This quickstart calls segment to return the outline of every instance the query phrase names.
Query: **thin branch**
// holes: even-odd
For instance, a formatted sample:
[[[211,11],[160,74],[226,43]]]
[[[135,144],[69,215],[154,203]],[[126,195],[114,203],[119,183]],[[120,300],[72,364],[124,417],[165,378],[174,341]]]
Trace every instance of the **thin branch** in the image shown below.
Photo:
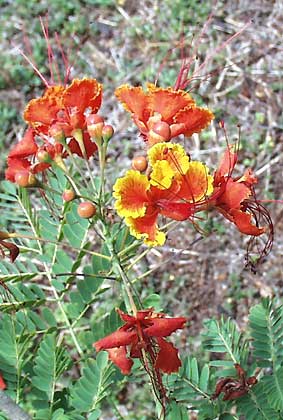
[[[31,417],[20,408],[4,391],[0,391],[0,409],[5,415],[8,419],[13,420],[31,420]]]

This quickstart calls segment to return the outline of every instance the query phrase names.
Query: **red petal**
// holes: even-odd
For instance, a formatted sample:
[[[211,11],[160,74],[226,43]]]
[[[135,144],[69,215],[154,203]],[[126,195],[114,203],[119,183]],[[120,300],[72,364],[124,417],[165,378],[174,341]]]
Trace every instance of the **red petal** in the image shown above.
[[[159,88],[152,84],[148,84],[148,89],[150,93],[150,107],[152,111],[161,114],[162,120],[168,122],[169,124],[173,123],[173,117],[180,111],[189,106],[194,106],[195,102],[190,95],[190,94],[182,90],[175,91],[171,88]]]
[[[234,145],[230,145],[226,150],[223,155],[217,170],[216,171],[214,177],[214,182],[216,186],[220,182],[222,177],[231,175],[236,164],[238,159],[238,157],[237,153],[232,152],[232,149],[234,149]]]
[[[89,159],[97,150],[97,146],[95,142],[92,142],[88,133],[84,132],[84,139],[83,139],[87,157]],[[80,147],[77,141],[73,138],[69,143],[68,145],[71,152],[81,157],[83,157],[83,155]]]
[[[147,94],[143,91],[142,87],[131,87],[127,85],[123,85],[116,89],[115,94],[118,99],[123,105],[126,110],[131,113],[134,114],[137,119],[145,123],[148,119],[150,115],[149,106],[149,99]]]
[[[177,372],[181,365],[181,361],[178,356],[178,350],[170,343],[161,338],[158,338],[157,341],[160,349],[155,363],[155,368],[161,370],[165,373],[170,373]]]
[[[194,210],[195,208],[194,204],[183,202],[179,203],[176,203],[169,201],[163,203],[164,206],[159,213],[166,217],[170,218],[174,220],[181,221],[187,220],[188,218],[194,214]]]
[[[240,210],[233,209],[229,212],[233,218],[233,220],[239,231],[245,234],[254,236],[258,236],[265,232],[265,228],[261,227],[258,227],[251,222],[252,218],[252,216],[250,213],[246,213]]]
[[[75,107],[78,109],[79,113],[83,113],[87,108],[90,108],[92,113],[97,112],[101,105],[102,97],[102,84],[98,83],[96,79],[85,79],[78,80],[80,79],[74,79],[69,87],[65,89],[63,96],[63,105],[66,107]]]
[[[38,147],[36,143],[35,142],[33,129],[29,128],[20,142],[15,145],[10,152],[8,156],[10,158],[24,158],[37,153]]]
[[[6,385],[1,374],[0,375],[0,390],[2,390],[6,389]]]
[[[136,336],[136,332],[131,332],[125,331],[123,327],[109,335],[99,340],[95,343],[93,345],[98,353],[98,351],[99,351],[117,347],[124,346],[131,344]]]
[[[192,108],[190,107],[180,111],[174,118],[174,123],[185,123],[185,129],[184,134],[189,137],[194,133],[199,133],[202,129],[206,128],[214,117],[211,111],[202,108],[196,107]]]
[[[187,320],[183,317],[178,317],[180,318],[152,318],[151,321],[152,325],[144,329],[144,333],[149,336],[154,337],[165,337],[170,335],[175,331],[178,329],[182,329]]]
[[[61,108],[59,104],[61,100],[62,90],[63,88],[58,89],[56,92],[55,89],[50,88],[50,95],[48,92],[48,88],[46,94],[42,98],[36,99],[31,100],[28,104],[24,112],[24,117],[25,121],[33,127],[40,132],[47,134],[49,128],[56,119],[57,121],[57,115]]]
[[[117,348],[113,348],[108,350],[107,351],[109,355],[109,359],[121,370],[122,374],[128,375],[130,373],[133,362],[131,359],[127,358],[127,354],[126,349],[125,347],[121,347]]]
[[[249,187],[242,183],[233,180],[229,178],[226,183],[225,192],[217,198],[216,205],[223,206],[224,209],[229,212],[230,209],[240,209],[241,203],[251,195],[251,191]]]
[[[8,158],[8,167],[5,172],[5,176],[6,180],[8,180],[12,182],[15,182],[15,176],[17,172],[23,170],[27,169],[29,170],[31,166],[30,162],[29,161],[25,159],[13,158]]]

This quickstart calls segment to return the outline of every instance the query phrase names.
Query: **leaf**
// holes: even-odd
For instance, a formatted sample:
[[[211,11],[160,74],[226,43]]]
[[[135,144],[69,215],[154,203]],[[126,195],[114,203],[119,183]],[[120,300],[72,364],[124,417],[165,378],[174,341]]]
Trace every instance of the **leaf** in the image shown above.
[[[68,367],[70,363],[70,359],[65,349],[57,344],[57,341],[55,333],[47,334],[43,337],[36,355],[34,369],[34,375],[32,378],[32,383],[34,387],[46,394],[47,397],[50,402],[50,410],[52,413],[52,408],[54,400],[54,395],[56,387],[56,382],[61,375]]]
[[[168,406],[168,419],[181,420],[188,420],[188,411],[186,407],[180,404],[178,404],[174,401],[172,401]]]
[[[210,397],[207,393],[208,389],[210,372],[208,364],[204,365],[201,370],[196,359],[188,356],[183,362],[180,370],[178,374],[170,375],[169,380],[169,385],[172,390],[172,394],[177,401],[188,402],[191,404],[196,405],[198,399],[207,399],[210,403]]]
[[[279,420],[280,418],[279,414],[268,404],[267,396],[264,389],[264,385],[259,381],[249,392],[246,396],[242,397],[237,400],[237,406],[240,412],[244,415],[246,420]]]
[[[249,317],[249,321],[251,330],[251,335],[253,339],[253,354],[259,361],[259,365],[263,367],[271,367],[275,371],[281,366],[283,353],[282,340],[283,342],[283,305],[276,308],[274,308],[273,302],[266,298],[262,303],[254,306],[251,309]]]
[[[267,395],[268,401],[272,408],[276,409],[274,410],[280,410],[283,414],[283,367],[282,367],[276,371],[271,375],[265,375],[261,380],[261,381],[264,385],[264,389]]]
[[[71,389],[71,403],[73,407],[81,413],[86,413],[91,409],[93,410],[99,407],[100,402],[107,396],[107,391],[112,381],[111,379],[114,369],[108,361],[108,354],[105,352],[100,352],[97,356],[96,360],[92,359],[88,359],[82,369],[82,374],[80,378]]]
[[[242,339],[242,335],[238,331],[235,322],[230,319],[225,320],[222,318],[219,322],[215,320],[209,320],[204,323],[206,330],[203,334],[203,344],[205,348],[211,352],[218,353],[224,353],[231,363],[231,366],[236,363],[240,364],[247,356],[248,352],[246,343]],[[222,361],[217,361],[218,364],[221,365]],[[224,366],[227,365],[227,361],[224,361]]]

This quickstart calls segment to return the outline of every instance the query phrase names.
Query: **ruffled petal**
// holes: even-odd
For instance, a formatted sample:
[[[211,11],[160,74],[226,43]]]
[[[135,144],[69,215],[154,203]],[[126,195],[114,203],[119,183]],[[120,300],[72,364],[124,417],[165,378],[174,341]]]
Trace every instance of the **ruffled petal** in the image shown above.
[[[120,369],[122,374],[126,375],[130,374],[133,363],[133,361],[127,357],[127,352],[125,347],[118,347],[120,348],[115,348],[109,349],[107,350],[109,357],[110,360]]]
[[[209,175],[209,171],[208,167],[201,162],[196,161],[189,162],[189,167],[185,175],[181,179],[181,186],[178,195],[189,202],[196,203],[208,196],[213,192],[213,176]]]
[[[135,218],[139,217],[144,216],[146,210],[146,206],[149,201],[147,194],[147,192],[150,188],[150,184],[146,175],[141,174],[139,171],[129,170],[124,177],[117,179],[117,180],[113,188],[113,195],[117,200],[115,204],[115,207],[118,213],[122,217],[130,217]]]
[[[147,121],[150,115],[149,106],[149,101],[148,96],[143,90],[141,86],[137,87],[131,87],[128,85],[123,85],[115,90],[115,94],[118,99],[123,105],[126,110],[131,113],[135,115],[135,119],[136,118],[144,123]]]
[[[160,318],[156,317],[158,318],[153,318],[150,320],[152,325],[144,329],[145,334],[152,337],[165,337],[170,335],[177,330],[180,329],[184,328],[185,322],[186,324],[187,319],[183,317],[173,318],[163,318],[165,317]]]
[[[173,123],[173,117],[181,110],[188,106],[194,106],[195,102],[190,95],[190,94],[182,90],[177,90],[177,91],[170,87],[166,88],[157,87],[152,84],[148,84],[147,86],[149,94],[150,108],[152,111],[161,114],[162,120],[168,122],[169,124]]]
[[[79,113],[83,113],[87,108],[90,108],[92,113],[97,112],[101,105],[102,99],[102,84],[98,83],[96,79],[89,79],[86,78],[82,79],[74,79],[69,87],[66,88],[63,95],[63,103],[64,107],[76,108]]]
[[[137,218],[133,218],[129,217],[125,219],[126,224],[129,226],[131,234],[138,239],[143,239],[145,244],[152,246],[161,246],[164,244],[166,237],[164,232],[159,231],[157,224],[158,210],[151,211],[151,212],[142,217]]]
[[[186,153],[184,148],[180,144],[170,143],[165,142],[163,143],[158,143],[150,148],[148,152],[149,163],[153,168],[157,161],[163,161],[163,160],[167,161],[174,172],[180,174],[185,174],[189,168],[189,164],[190,158]]]
[[[167,189],[170,187],[175,174],[174,170],[171,167],[168,161],[164,160],[160,160],[155,163],[152,171],[150,175],[150,184],[160,189]]]
[[[115,331],[109,335],[99,340],[93,344],[97,352],[102,351],[100,350],[105,350],[116,347],[125,346],[131,344],[136,336],[136,332],[132,331],[127,331],[122,327]]]
[[[170,343],[161,338],[157,338],[157,341],[160,349],[157,356],[155,363],[155,369],[159,369],[165,373],[169,374],[175,372],[177,372],[181,366],[181,361],[178,356],[178,350]]]
[[[24,118],[26,122],[36,129],[46,134],[48,133],[48,129],[57,118],[57,114],[62,108],[61,102],[64,89],[62,86],[55,86],[47,89],[43,97],[36,99],[30,101],[25,109],[24,114]]]
[[[207,109],[196,107],[188,107],[182,110],[175,115],[174,119],[174,123],[178,124],[182,123],[186,126],[183,134],[188,137],[195,133],[199,133],[200,131],[208,126],[214,117],[213,113]]]

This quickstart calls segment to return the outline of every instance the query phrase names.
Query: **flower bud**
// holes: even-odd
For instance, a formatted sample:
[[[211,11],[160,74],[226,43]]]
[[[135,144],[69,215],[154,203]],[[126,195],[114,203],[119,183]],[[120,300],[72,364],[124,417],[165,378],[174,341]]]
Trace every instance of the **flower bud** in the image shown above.
[[[47,151],[43,149],[39,149],[37,152],[36,156],[39,162],[48,163],[50,163],[52,159],[51,158],[51,157]]]
[[[18,185],[22,187],[32,187],[37,185],[37,180],[35,176],[27,170],[23,170],[18,172],[15,174],[15,181],[17,184]]]
[[[104,119],[100,116],[96,114],[89,114],[86,119],[87,125],[87,129],[90,136],[92,138],[96,140],[101,140],[102,136],[102,130],[104,126]]]
[[[112,126],[110,125],[104,125],[103,129],[102,130],[102,137],[105,142],[108,142],[112,137],[114,133],[114,130]]]
[[[74,191],[74,190],[71,189],[67,189],[63,192],[62,197],[65,202],[69,202],[75,199],[76,195]]]
[[[132,167],[133,169],[138,171],[141,172],[145,171],[147,169],[148,163],[146,157],[142,156],[136,156],[132,161]]]
[[[93,217],[96,213],[96,207],[93,203],[89,202],[81,202],[78,207],[77,211],[78,215],[82,218],[86,218],[87,219]]]
[[[169,124],[163,121],[159,121],[154,124],[152,128],[149,132],[148,138],[150,146],[160,142],[166,142],[170,140],[171,138],[171,130]]]
[[[50,127],[48,135],[49,134],[56,142],[63,143],[64,143],[65,139],[65,135],[63,130],[59,125],[55,124]]]

